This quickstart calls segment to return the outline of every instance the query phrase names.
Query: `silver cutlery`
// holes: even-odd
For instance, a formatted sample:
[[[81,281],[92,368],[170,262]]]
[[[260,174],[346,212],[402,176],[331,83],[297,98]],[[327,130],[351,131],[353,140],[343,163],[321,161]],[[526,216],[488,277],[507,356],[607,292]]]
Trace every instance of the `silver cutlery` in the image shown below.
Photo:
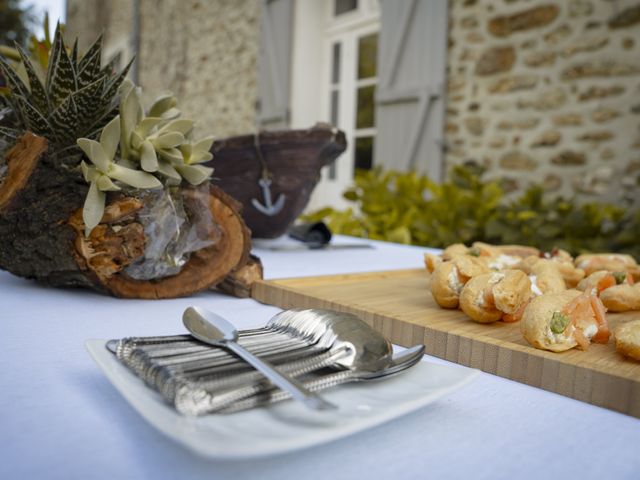
[[[334,405],[308,390],[294,379],[280,373],[272,365],[256,356],[237,343],[238,333],[233,325],[220,316],[199,307],[190,307],[183,313],[183,324],[195,338],[211,345],[226,348],[241,358],[259,371],[274,384],[290,394],[294,399],[303,403],[311,409],[320,410],[336,409]]]

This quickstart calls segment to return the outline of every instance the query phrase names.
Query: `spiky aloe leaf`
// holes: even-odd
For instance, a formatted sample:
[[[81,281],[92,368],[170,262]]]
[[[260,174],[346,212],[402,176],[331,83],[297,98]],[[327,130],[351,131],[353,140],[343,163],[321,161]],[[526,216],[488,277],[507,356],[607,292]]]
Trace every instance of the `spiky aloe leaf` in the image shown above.
[[[89,133],[83,136],[92,139],[97,139],[105,125],[118,115],[119,111],[119,105],[115,104],[110,110],[106,110],[102,115],[98,117],[90,127],[85,130]]]
[[[9,65],[4,58],[0,57],[0,70],[13,94],[19,95],[25,98],[29,97],[30,93],[28,88],[16,73]]]
[[[76,72],[79,72],[78,63],[78,39],[76,36],[73,46],[71,58],[72,63]]]
[[[17,43],[15,47],[18,51],[20,55],[28,77],[31,94],[32,104],[41,112],[46,112],[48,109],[48,101],[46,91],[39,78],[34,67],[29,58],[27,53]]]
[[[134,60],[133,58],[124,68],[119,74],[114,77],[108,82],[103,95],[103,99],[110,99],[114,98],[117,93],[119,88],[127,74]]]
[[[101,71],[102,37],[101,34],[81,59],[77,69],[78,75],[78,82],[80,88],[94,82],[98,78],[102,76]]]
[[[54,108],[61,104],[71,93],[77,89],[77,80],[71,60],[67,52],[60,30],[60,25],[58,24],[56,31],[47,74],[47,93],[49,100]]]
[[[25,121],[26,128],[39,135],[46,137],[50,135],[51,129],[49,122],[34,106],[29,103],[27,99],[21,96],[13,95],[16,101]]]
[[[77,137],[76,132],[78,128],[79,124],[78,108],[73,96],[68,96],[51,114],[48,120],[57,142],[60,144],[66,144],[74,142]]]
[[[100,92],[102,91],[105,80],[104,78],[99,78],[99,79],[79,90],[72,95],[76,105],[79,118],[88,123],[92,121],[98,114],[101,108],[102,104],[100,97]]]
[[[4,137],[12,140],[17,138],[20,134],[19,130],[6,127],[0,126],[0,137]]]

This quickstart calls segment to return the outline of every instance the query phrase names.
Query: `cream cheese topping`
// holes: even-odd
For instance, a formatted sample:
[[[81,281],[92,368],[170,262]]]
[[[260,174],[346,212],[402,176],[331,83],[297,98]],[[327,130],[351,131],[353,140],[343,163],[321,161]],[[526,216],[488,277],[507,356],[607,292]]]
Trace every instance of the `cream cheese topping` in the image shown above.
[[[537,284],[537,276],[535,275],[529,275],[529,277],[531,284],[531,291],[535,296],[539,296],[543,294],[543,293],[540,289]]]
[[[459,295],[464,285],[460,280],[457,268],[454,266],[448,276],[448,285],[455,293]]]
[[[501,254],[488,264],[489,268],[493,270],[502,270],[506,267],[513,266],[521,262],[521,258],[509,255]]]

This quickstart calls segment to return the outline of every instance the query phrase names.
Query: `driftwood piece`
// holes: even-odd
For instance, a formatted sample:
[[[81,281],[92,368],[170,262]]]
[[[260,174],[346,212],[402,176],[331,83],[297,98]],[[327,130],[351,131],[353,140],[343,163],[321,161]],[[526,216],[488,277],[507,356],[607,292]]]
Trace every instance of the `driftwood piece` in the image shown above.
[[[240,298],[248,298],[251,294],[251,289],[255,281],[263,279],[263,266],[258,256],[250,255],[248,262],[243,266],[233,271],[221,282],[214,287],[221,291]]]
[[[82,219],[82,208],[88,187],[77,170],[62,167],[49,156],[45,139],[27,132],[6,155],[8,171],[0,186],[0,267],[14,274],[55,286],[82,286],[127,298],[165,298],[189,295],[208,288],[220,282],[232,271],[240,269],[248,262],[250,247],[250,234],[239,213],[240,205],[216,186],[204,190],[186,189],[186,206],[208,208],[217,226],[214,245],[195,251],[177,275],[151,280],[134,280],[122,270],[144,254],[145,238],[144,230],[135,215],[143,207],[139,199],[121,194],[110,194],[102,221],[86,239]]]
[[[320,177],[321,168],[330,164],[346,149],[346,141],[344,133],[326,124],[318,124],[312,128],[304,130],[265,131],[255,135],[247,135],[232,137],[217,141],[213,145],[211,151],[214,157],[210,164],[215,170],[213,182],[244,205],[242,214],[254,237],[263,238],[275,238],[285,233],[289,227],[302,212],[309,200],[311,194]],[[275,204],[282,195],[284,199],[283,208],[273,215],[268,215],[255,206],[256,202],[262,205],[269,203],[259,182],[266,174],[270,182],[269,189],[271,201]]]

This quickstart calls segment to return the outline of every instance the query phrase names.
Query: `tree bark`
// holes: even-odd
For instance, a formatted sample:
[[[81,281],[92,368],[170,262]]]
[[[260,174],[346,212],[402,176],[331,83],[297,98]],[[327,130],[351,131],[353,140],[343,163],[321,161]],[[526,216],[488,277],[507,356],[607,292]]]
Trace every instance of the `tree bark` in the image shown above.
[[[241,268],[248,262],[250,247],[250,233],[240,216],[238,203],[218,188],[210,186],[206,190],[185,189],[185,205],[193,209],[199,205],[209,210],[216,227],[214,244],[193,253],[178,274],[158,279],[136,280],[128,276],[124,270],[130,264],[143,256],[146,239],[143,227],[137,220],[137,212],[144,206],[139,199],[119,193],[108,195],[104,217],[88,238],[84,236],[84,225],[82,221],[82,208],[88,188],[77,169],[66,168],[47,151],[47,141],[27,132],[6,155],[8,170],[0,186],[0,267],[14,274],[54,286],[74,286],[87,287],[117,296],[131,298],[166,298],[184,296],[209,288],[221,282],[231,272]]]

